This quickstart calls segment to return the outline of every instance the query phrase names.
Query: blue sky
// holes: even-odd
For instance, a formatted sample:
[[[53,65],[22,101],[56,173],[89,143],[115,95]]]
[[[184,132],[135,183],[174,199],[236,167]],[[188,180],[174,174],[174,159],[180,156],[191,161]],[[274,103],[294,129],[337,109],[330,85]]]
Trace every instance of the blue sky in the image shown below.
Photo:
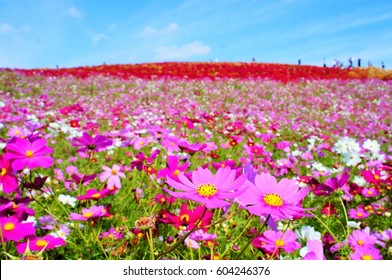
[[[0,0],[0,67],[21,68],[43,68],[68,67],[107,64],[117,64],[171,61],[217,61],[250,62],[253,58],[259,62],[270,62],[296,64],[300,58],[303,65],[322,65],[324,59],[330,67],[336,58],[348,66],[348,58],[353,57],[356,65],[357,58],[361,58],[363,67],[367,65],[369,61],[379,68],[383,61],[387,69],[392,69],[392,1],[366,0],[326,0],[322,1],[310,0],[177,0],[132,0],[108,1],[86,0]]]

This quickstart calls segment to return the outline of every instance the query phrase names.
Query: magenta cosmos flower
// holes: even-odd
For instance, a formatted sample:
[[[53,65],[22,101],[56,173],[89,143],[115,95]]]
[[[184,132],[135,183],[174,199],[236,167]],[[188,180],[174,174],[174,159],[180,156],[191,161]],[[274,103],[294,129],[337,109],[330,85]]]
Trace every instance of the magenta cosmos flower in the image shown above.
[[[43,250],[44,249],[45,251],[53,249],[62,246],[66,245],[66,243],[63,238],[57,237],[55,237],[51,235],[47,235],[42,237],[38,237],[34,236],[28,239],[28,243],[26,242],[16,244],[16,248],[19,254],[23,254],[25,253],[27,248],[27,244],[29,244],[29,247],[30,251],[35,252],[39,252]]]
[[[214,176],[209,169],[204,169],[200,167],[195,171],[193,171],[191,176],[192,180],[191,182],[183,173],[178,173],[178,182],[168,177],[166,179],[167,184],[176,189],[183,192],[174,192],[165,188],[163,189],[174,197],[192,200],[203,204],[208,208],[218,208],[231,205],[225,199],[233,199],[246,190],[244,184],[246,180],[246,176],[242,175],[235,179],[236,171],[228,167],[220,168]]]
[[[267,214],[277,218],[290,219],[294,217],[304,216],[305,209],[300,206],[301,201],[308,193],[308,189],[300,189],[296,181],[283,178],[278,184],[274,176],[264,173],[262,173],[255,176],[254,185],[252,182],[248,182],[249,188],[237,198],[241,205],[247,208],[250,213],[260,216]]]
[[[102,169],[105,171],[100,174],[100,178],[101,182],[108,180],[107,188],[115,187],[119,189],[121,188],[121,184],[120,177],[123,178],[125,178],[125,174],[124,173],[120,171],[120,166],[119,166],[115,164],[110,168],[106,166],[102,166]]]
[[[191,163],[187,162],[181,165],[179,165],[179,160],[177,155],[171,155],[173,156],[168,156],[167,162],[168,166],[158,171],[157,176],[157,178],[166,178],[167,176],[174,180],[178,181],[177,178],[179,177],[177,177],[179,173],[184,173],[190,164]]]
[[[300,248],[301,248],[301,244],[297,242],[297,236],[293,231],[289,230],[285,232],[279,231],[276,232],[272,230],[267,230],[260,236],[255,238],[255,240],[251,243],[257,248],[262,248],[267,252],[271,254],[278,254],[281,249],[288,253],[291,253]]]
[[[364,219],[370,216],[370,214],[366,211],[362,205],[358,205],[357,209],[352,208],[352,209],[349,210],[348,214],[350,218],[355,219]]]
[[[96,219],[107,215],[107,209],[103,206],[93,206],[87,209],[85,208],[82,209],[82,214],[72,213],[71,212],[69,220],[79,220],[86,221],[90,219]]]
[[[18,182],[17,178],[16,178],[11,166],[11,162],[0,155],[0,187],[1,185],[4,192],[5,193],[10,193],[14,191],[18,188]]]
[[[11,143],[6,146],[7,151],[5,155],[7,159],[12,161],[12,168],[17,171],[25,168],[26,167],[30,169],[40,167],[47,168],[51,166],[53,162],[53,158],[47,155],[53,153],[53,149],[47,146],[46,145],[46,139],[38,139],[32,142],[21,138],[17,138],[15,142]]]
[[[94,138],[89,135],[88,133],[84,132],[82,137],[78,138],[74,138],[72,142],[71,141],[72,146],[74,146],[79,147],[77,152],[87,152],[85,151],[94,152],[98,152],[105,149],[108,146],[112,145],[113,141],[104,136],[100,135],[95,136]]]
[[[369,246],[365,247],[357,247],[354,253],[350,254],[350,258],[353,260],[380,260],[383,258],[382,257],[379,250],[373,247]]]
[[[33,223],[22,223],[16,219],[17,218],[10,216],[12,217],[1,217],[0,220],[1,231],[0,234],[1,239],[5,241],[6,242],[10,240],[17,241],[25,237],[26,236],[35,234],[35,229],[33,225]]]

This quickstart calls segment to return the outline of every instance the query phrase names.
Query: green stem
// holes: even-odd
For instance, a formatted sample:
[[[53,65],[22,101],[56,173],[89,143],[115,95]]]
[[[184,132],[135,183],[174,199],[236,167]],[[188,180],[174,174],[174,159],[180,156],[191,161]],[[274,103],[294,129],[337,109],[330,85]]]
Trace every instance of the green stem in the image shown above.
[[[317,220],[324,226],[334,239],[337,243],[338,241],[338,239],[333,233],[328,226],[329,225],[326,225],[314,212],[313,214],[310,210],[310,214],[311,212]]]
[[[154,248],[153,244],[152,235],[153,235],[152,228],[149,228],[148,234],[147,232],[146,234],[150,249],[150,260],[154,260],[155,259],[154,254]]]
[[[250,238],[248,242],[238,255],[237,254],[236,260],[239,260],[240,258],[246,250],[248,247],[259,234],[264,228],[267,224],[269,219],[270,219],[270,215],[268,215],[266,220],[263,224],[261,228],[257,233],[257,234],[254,235],[254,237]]]
[[[348,217],[346,209],[343,201],[341,197],[339,195],[339,200],[342,206],[343,210],[346,223],[346,225],[347,231],[345,235],[345,239],[348,238],[349,232]]]
[[[96,233],[95,235],[95,232],[93,228],[93,226],[92,227],[91,226],[92,232],[100,247],[105,256],[106,260],[109,260],[109,257],[106,252],[100,240],[99,241],[99,237]]]

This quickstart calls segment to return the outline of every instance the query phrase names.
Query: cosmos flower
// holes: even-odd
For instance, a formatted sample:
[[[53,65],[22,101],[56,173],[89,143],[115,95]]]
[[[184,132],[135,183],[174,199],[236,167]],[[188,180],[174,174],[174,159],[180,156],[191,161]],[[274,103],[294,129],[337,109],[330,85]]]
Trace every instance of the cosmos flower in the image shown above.
[[[203,204],[208,208],[218,208],[231,205],[226,199],[233,199],[246,190],[244,184],[246,180],[246,176],[242,175],[235,180],[236,171],[228,167],[218,169],[218,170],[214,176],[209,169],[203,169],[201,167],[191,173],[192,182],[182,172],[178,176],[179,182],[176,181],[167,176],[166,180],[167,184],[176,189],[183,192],[174,192],[166,188],[162,188],[170,194],[175,197],[192,200]]]
[[[79,147],[77,152],[87,152],[85,151],[94,152],[98,152],[103,150],[107,147],[113,144],[112,140],[111,140],[106,137],[102,135],[96,135],[93,139],[88,133],[84,132],[82,137],[78,138],[73,138],[73,140],[71,143],[72,146]]]
[[[105,231],[100,234],[99,237],[99,238],[103,239],[118,240],[123,238],[123,233],[120,233],[122,232],[115,230],[117,229],[113,228],[114,227],[110,228],[108,232]]]
[[[158,156],[160,154],[160,150],[154,150],[148,158],[143,152],[138,152],[135,159],[131,162],[130,167],[132,169],[136,167],[137,170],[141,171],[147,167],[151,166],[154,162],[154,161]]]
[[[120,177],[123,178],[125,178],[125,174],[124,173],[120,171],[120,166],[119,166],[115,164],[111,167],[113,168],[110,168],[106,166],[102,166],[102,169],[105,171],[100,174],[100,178],[101,182],[108,180],[107,186],[108,188],[113,187],[115,187],[119,189],[121,188],[121,184]]]
[[[83,208],[82,210],[82,214],[72,213],[70,215],[69,219],[72,220],[77,220],[86,221],[90,219],[93,219],[100,218],[107,215],[107,209],[103,206],[93,206],[89,208]]]
[[[164,222],[171,224],[177,228],[184,231],[188,229],[192,229],[197,223],[197,227],[206,231],[212,220],[213,213],[207,210],[202,217],[204,211],[204,207],[198,206],[192,210],[188,209],[187,203],[183,203],[180,209],[178,216],[170,213],[165,213]]]
[[[46,139],[38,139],[32,142],[21,138],[17,138],[15,142],[7,144],[7,151],[5,155],[7,159],[12,161],[12,168],[16,171],[24,169],[26,167],[30,169],[36,168],[38,167],[47,168],[51,166],[53,162],[53,158],[47,155],[53,153],[53,149],[47,146],[46,145]]]
[[[358,205],[357,209],[351,208],[348,212],[349,217],[353,219],[363,219],[369,217],[370,215],[363,207],[362,205]]]
[[[278,254],[281,249],[288,253],[291,253],[300,248],[301,248],[301,244],[296,241],[297,239],[296,235],[293,231],[289,230],[285,232],[280,231],[276,232],[272,230],[267,230],[260,236],[255,238],[255,239],[252,243],[256,248],[260,248],[264,249],[267,253],[274,254]]]
[[[62,204],[66,205],[70,205],[71,207],[75,207],[76,205],[77,198],[76,200],[76,198],[69,195],[60,194],[58,198],[58,199]]]
[[[374,247],[368,246],[364,247],[357,247],[355,251],[355,252],[350,254],[350,258],[353,260],[380,260],[384,257],[382,257],[379,250]]]
[[[157,178],[166,178],[167,176],[174,180],[178,181],[178,177],[177,177],[179,173],[184,173],[190,164],[191,163],[187,162],[181,165],[179,165],[179,161],[178,156],[174,155],[170,156],[168,156],[167,162],[168,166],[158,171],[157,176]]]
[[[323,244],[320,240],[314,239],[316,240],[308,240],[306,246],[300,250],[300,255],[303,256],[303,260],[326,260],[326,258],[324,254]]]
[[[66,245],[66,243],[63,238],[57,237],[55,237],[51,235],[46,235],[42,237],[33,236],[28,238],[29,246],[30,251],[34,252],[39,252],[43,250],[45,251],[53,249],[62,246]],[[16,244],[16,248],[19,254],[24,254],[27,248],[27,242],[21,242],[23,243],[18,243]]]
[[[249,188],[243,193],[238,196],[239,203],[247,209],[251,213],[260,216],[267,214],[278,218],[289,219],[296,217],[304,216],[305,209],[300,206],[301,201],[308,193],[308,189],[306,188],[299,189],[299,187],[296,180],[283,179],[278,183],[275,177],[269,174],[262,173],[255,176],[255,184],[249,182]]]
[[[12,216],[10,217],[1,217],[0,220],[0,224],[1,228],[0,237],[6,242],[10,240],[17,241],[25,237],[26,236],[35,234],[35,229],[33,225],[33,223],[29,222],[25,223],[21,223],[18,219]]]
[[[371,233],[369,227],[368,227],[362,230],[355,230],[349,235],[348,239],[348,243],[351,247],[355,249],[359,247],[362,247],[373,246],[376,244],[383,246],[386,244],[379,240],[378,240],[377,236]]]
[[[99,191],[96,189],[89,189],[87,190],[85,195],[77,196],[76,199],[81,200],[98,200],[109,195],[113,193],[118,189],[114,187],[113,187],[114,189],[112,190],[108,188],[104,188],[103,190]]]
[[[13,170],[12,171],[11,162],[2,156],[0,154],[0,186],[1,186],[4,193],[10,193],[14,191],[18,188],[18,181]]]

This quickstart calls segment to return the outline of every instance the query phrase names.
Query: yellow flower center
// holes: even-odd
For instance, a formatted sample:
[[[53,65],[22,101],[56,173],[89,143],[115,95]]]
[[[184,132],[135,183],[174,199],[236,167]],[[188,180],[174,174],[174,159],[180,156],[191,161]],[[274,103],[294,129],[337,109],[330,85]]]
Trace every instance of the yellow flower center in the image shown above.
[[[87,212],[83,214],[83,217],[88,218],[89,218],[93,216],[93,212],[89,211],[91,212]]]
[[[41,247],[43,247],[47,245],[49,243],[47,241],[41,239],[37,241],[36,242],[36,246]]]
[[[358,240],[357,243],[358,245],[363,246],[364,245],[364,241],[362,240]]]
[[[180,221],[183,222],[187,222],[185,223],[189,222],[190,218],[188,214],[184,214],[180,216]]]
[[[380,176],[376,174],[375,173],[374,178],[375,180],[379,180],[380,178]]]
[[[373,260],[371,255],[365,254],[361,257],[362,259],[363,260]]]
[[[281,239],[279,239],[275,241],[275,245],[279,247],[283,247],[285,244],[285,242]]]
[[[92,194],[91,197],[94,198],[98,198],[102,195],[99,193],[94,193],[96,194]]]
[[[15,224],[11,222],[7,222],[9,223],[5,223],[4,228],[4,230],[9,231],[13,230],[15,228]]]
[[[14,133],[15,135],[19,135],[20,133],[20,131],[19,130],[15,130]]]
[[[273,206],[278,207],[282,205],[283,205],[283,201],[281,197],[278,195],[274,193],[270,193],[272,194],[268,194],[264,195],[263,199],[265,203],[269,205],[269,206]]]
[[[181,171],[177,169],[172,173],[176,176],[178,176],[178,175],[180,172]]]
[[[357,211],[356,216],[361,217],[363,216],[363,213],[362,212],[358,212]]]
[[[27,150],[25,154],[26,156],[26,157],[30,158],[33,157],[34,154],[33,151],[29,150]]]
[[[5,176],[6,172],[6,168],[1,168],[0,176]]]
[[[118,169],[112,169],[112,173],[111,171],[112,175],[116,175],[118,171],[116,170]]]
[[[217,192],[218,191],[216,186],[212,184],[202,184],[198,186],[196,190],[199,195],[205,197],[210,197],[216,194]]]

